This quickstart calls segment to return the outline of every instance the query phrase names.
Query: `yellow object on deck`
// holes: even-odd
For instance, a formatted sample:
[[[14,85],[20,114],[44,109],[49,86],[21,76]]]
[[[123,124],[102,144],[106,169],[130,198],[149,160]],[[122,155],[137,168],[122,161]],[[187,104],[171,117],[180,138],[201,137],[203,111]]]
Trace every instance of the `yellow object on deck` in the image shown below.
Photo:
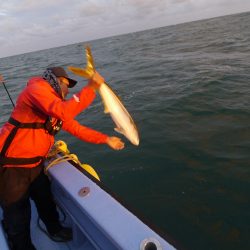
[[[81,163],[78,158],[77,155],[73,154],[70,154],[70,152],[68,149],[67,145],[64,141],[60,140],[56,142],[55,142],[54,146],[53,146],[48,155],[47,159],[49,163],[44,169],[45,173],[47,173],[48,169],[55,165],[60,163],[63,162],[71,160],[73,161],[95,178],[100,181],[100,179],[98,175],[92,166],[89,165],[84,163]],[[63,155],[61,156],[57,157],[59,156],[57,155]]]

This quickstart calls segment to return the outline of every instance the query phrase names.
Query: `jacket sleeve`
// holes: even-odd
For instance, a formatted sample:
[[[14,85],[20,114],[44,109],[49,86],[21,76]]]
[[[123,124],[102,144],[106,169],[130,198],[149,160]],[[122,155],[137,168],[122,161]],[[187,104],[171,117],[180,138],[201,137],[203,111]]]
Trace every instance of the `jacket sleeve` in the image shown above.
[[[95,144],[102,144],[106,143],[108,136],[102,133],[87,127],[80,124],[75,120],[68,120],[63,123],[62,129],[66,131],[84,141],[87,142]]]
[[[95,92],[91,88],[87,86],[82,88],[82,90],[76,94],[71,98],[67,100],[62,100],[53,89],[52,87],[45,82],[45,83],[34,84],[28,87],[28,91],[27,92],[29,104],[35,108],[37,108],[45,114],[52,116],[63,121],[71,120],[77,115],[91,104],[95,97]]]

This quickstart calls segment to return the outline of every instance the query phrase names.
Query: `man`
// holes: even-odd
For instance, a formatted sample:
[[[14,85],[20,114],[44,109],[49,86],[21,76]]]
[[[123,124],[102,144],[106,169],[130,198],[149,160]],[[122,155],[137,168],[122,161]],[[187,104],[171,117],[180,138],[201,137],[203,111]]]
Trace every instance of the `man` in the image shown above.
[[[1,128],[0,133],[0,203],[3,210],[4,221],[3,222],[12,249],[19,250],[26,250],[35,249],[31,241],[30,234],[30,207],[29,198],[33,199],[37,208],[40,217],[44,223],[50,236],[54,240],[67,241],[72,239],[72,231],[68,228],[62,227],[59,222],[58,213],[51,194],[49,181],[43,170],[43,162],[54,142],[54,136],[61,128],[84,141],[97,144],[106,144],[114,150],[118,150],[123,149],[124,145],[120,138],[114,137],[110,137],[104,134],[79,124],[74,118],[77,115],[91,104],[95,97],[95,92],[105,80],[96,72],[93,77],[89,80],[88,85],[83,88],[69,100],[64,100],[68,93],[68,88],[74,87],[77,82],[69,77],[63,68],[59,67],[54,67],[46,70],[42,77],[35,77],[30,79],[26,87],[19,96],[15,107],[8,122]]]

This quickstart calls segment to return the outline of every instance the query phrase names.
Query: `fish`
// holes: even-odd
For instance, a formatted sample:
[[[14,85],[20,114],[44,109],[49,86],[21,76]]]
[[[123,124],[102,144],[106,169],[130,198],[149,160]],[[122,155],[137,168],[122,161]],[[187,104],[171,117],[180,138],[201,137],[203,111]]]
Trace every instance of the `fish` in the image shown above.
[[[116,127],[113,129],[117,132],[125,136],[133,145],[138,146],[139,144],[139,133],[136,125],[131,116],[124,106],[122,102],[109,85],[109,84],[105,82],[100,85],[98,91],[103,101],[104,107],[104,113],[110,115]],[[93,58],[90,47],[88,46],[85,48],[86,52],[86,56],[87,64],[85,68],[81,68],[70,66],[68,68],[72,73],[85,78],[90,79],[93,75],[95,71],[95,67]]]

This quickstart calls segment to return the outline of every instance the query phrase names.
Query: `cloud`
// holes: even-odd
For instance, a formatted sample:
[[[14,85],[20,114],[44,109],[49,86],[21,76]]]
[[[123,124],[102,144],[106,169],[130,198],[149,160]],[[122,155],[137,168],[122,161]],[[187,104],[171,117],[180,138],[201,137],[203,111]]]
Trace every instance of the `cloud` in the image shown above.
[[[5,11],[3,10],[1,10],[0,13],[0,18],[2,16],[6,16],[7,15]]]
[[[1,41],[0,56],[1,57],[8,52],[16,51],[22,44],[24,49],[26,43],[27,52],[37,44],[37,49],[45,48],[94,39],[102,37],[125,33],[183,22],[243,11],[250,10],[250,0],[142,0],[70,0],[10,0],[10,1],[0,1],[0,37]]]
[[[31,12],[34,11],[41,11],[44,9],[56,7],[61,5],[67,1],[63,0],[50,0],[38,0],[40,1],[34,0],[12,0],[10,1],[4,1],[4,2],[0,4],[0,9],[6,9],[10,14],[26,12],[27,11]]]

